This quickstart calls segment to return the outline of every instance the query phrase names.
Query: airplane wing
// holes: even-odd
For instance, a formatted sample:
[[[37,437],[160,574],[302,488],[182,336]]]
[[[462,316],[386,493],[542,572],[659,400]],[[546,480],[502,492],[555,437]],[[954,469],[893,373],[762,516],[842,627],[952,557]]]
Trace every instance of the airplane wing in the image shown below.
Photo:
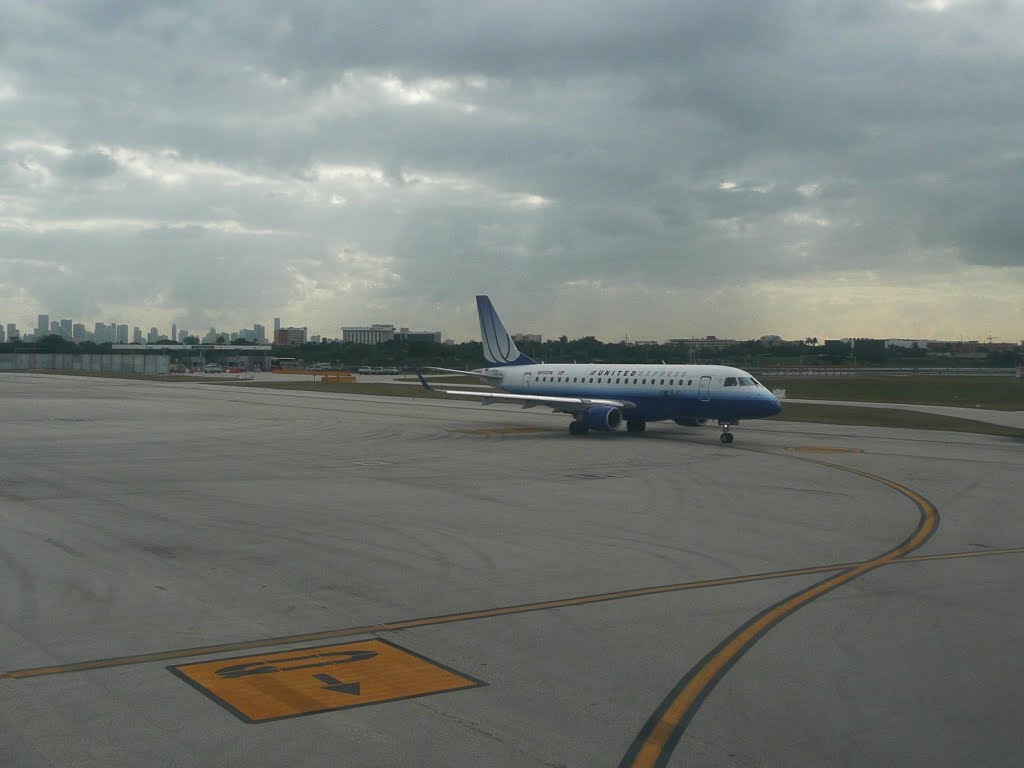
[[[473,376],[485,382],[495,381],[499,382],[503,379],[500,374],[488,374],[480,372],[446,368],[431,366],[426,366],[426,370],[455,374],[459,374],[469,376]],[[419,370],[416,374],[419,375]]]
[[[607,406],[625,409],[636,408],[634,403],[622,400],[537,395],[515,394],[494,391],[488,392],[460,390],[439,389],[431,386],[418,370],[417,375],[425,389],[443,394],[480,398],[484,406],[500,402],[520,403],[523,408],[546,406],[557,412],[576,413],[597,406]]]

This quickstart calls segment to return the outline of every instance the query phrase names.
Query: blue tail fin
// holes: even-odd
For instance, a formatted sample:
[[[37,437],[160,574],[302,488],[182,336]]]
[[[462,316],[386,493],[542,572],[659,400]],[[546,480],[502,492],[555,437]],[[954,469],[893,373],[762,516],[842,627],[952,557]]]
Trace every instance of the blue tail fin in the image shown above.
[[[492,366],[503,366],[532,365],[537,363],[519,351],[501,321],[488,296],[479,294],[476,298],[481,329],[481,337],[485,359]]]

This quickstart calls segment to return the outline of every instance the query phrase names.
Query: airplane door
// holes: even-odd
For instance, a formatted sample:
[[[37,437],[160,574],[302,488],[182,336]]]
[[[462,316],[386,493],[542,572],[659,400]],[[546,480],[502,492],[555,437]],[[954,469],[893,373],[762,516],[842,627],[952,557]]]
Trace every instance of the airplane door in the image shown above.
[[[710,402],[711,396],[711,383],[712,377],[708,376],[702,376],[699,383],[699,400],[702,402]]]
[[[522,385],[524,390],[529,390],[531,381],[532,375],[531,373],[524,373]]]

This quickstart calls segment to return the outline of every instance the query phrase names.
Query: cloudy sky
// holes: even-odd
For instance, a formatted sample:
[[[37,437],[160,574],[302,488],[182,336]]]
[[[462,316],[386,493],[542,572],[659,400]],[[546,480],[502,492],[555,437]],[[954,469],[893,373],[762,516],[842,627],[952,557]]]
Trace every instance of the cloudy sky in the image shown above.
[[[488,292],[513,330],[608,339],[708,335],[750,338],[773,332],[788,338],[855,336],[1024,339],[1024,3],[1013,0],[658,1],[578,0],[233,3],[0,0],[0,321],[31,330],[37,314],[143,326],[236,329],[274,318],[332,337],[340,326],[387,322],[477,339],[474,294]]]

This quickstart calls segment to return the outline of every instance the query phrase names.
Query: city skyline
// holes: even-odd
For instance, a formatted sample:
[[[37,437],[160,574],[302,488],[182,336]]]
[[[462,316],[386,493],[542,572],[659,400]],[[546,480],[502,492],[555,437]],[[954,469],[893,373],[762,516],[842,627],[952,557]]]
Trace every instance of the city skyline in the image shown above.
[[[959,0],[866,0],[851,4],[666,2],[565,2],[556,6],[393,3],[286,7],[258,0],[225,12],[208,4],[143,1],[100,6],[15,3],[0,8],[4,55],[0,79],[0,313],[20,324],[54,309],[71,318],[146,318],[143,327],[240,328],[260,317],[300,318],[313,334],[334,336],[338,327],[397,319],[465,341],[477,334],[474,294],[489,293],[510,325],[525,332],[618,338],[781,335],[1020,339],[1024,334],[1024,221],[1017,202],[1024,196],[1024,102],[1017,93],[1024,78],[1024,4]]]
[[[266,326],[257,322],[248,328],[242,328],[236,331],[211,327],[205,331],[191,331],[185,328],[179,329],[176,323],[171,323],[169,334],[162,333],[158,326],[151,326],[146,332],[143,326],[121,323],[116,320],[96,321],[90,323],[78,322],[71,318],[51,320],[49,314],[39,314],[33,327],[20,326],[15,322],[0,322],[0,329],[4,334],[0,341],[10,341],[11,330],[16,330],[20,339],[24,340],[44,338],[49,335],[56,335],[71,341],[95,341],[99,343],[152,343],[170,339],[180,342],[189,337],[209,338],[223,335],[232,339],[239,338],[252,342],[267,341]]]
[[[309,333],[308,326],[291,326],[281,324],[280,318],[274,317],[272,334],[268,334],[266,324],[255,323],[251,326],[234,330],[211,328],[201,331],[194,331],[171,324],[171,328],[180,343],[186,337],[197,337],[200,343],[214,343],[216,338],[222,337],[229,341],[239,339],[254,343],[275,343],[279,330],[302,331],[307,339],[317,343],[322,340],[341,341],[353,330],[390,329],[387,339],[410,333],[409,327],[392,324],[365,324],[361,326],[338,326],[335,334]],[[29,329],[17,325],[22,341],[32,338],[39,327],[38,322],[45,317],[52,333],[59,336],[66,325],[72,329],[72,335],[63,337],[73,341],[89,341],[121,343],[151,343],[175,337],[160,333],[158,325],[144,332],[144,326],[100,321],[93,322],[94,330],[89,332],[83,323],[77,322],[72,318],[50,319],[57,315],[39,314],[36,327]],[[745,338],[731,338],[714,334],[700,335],[666,335],[640,340],[641,336],[633,335],[634,343],[707,342],[711,340],[734,343],[769,338],[780,341],[800,341],[812,338],[823,344],[826,338],[808,333],[786,338],[777,334],[762,333]],[[848,333],[829,338],[844,341],[861,338],[874,338],[903,343],[896,346],[907,346],[910,342],[965,343],[988,343],[1024,345],[1024,339],[999,337],[991,334],[977,338],[965,336],[950,338],[928,337],[914,337],[886,334],[877,337]],[[548,334],[529,331],[514,331],[513,335],[519,340],[537,341],[557,339],[566,334],[555,332]],[[0,317],[0,328],[5,334],[2,342],[10,341],[10,323]],[[112,334],[99,340],[94,337],[99,325]],[[629,333],[615,339],[595,337],[606,343],[629,340]],[[440,332],[412,331],[413,336],[434,335],[444,337]],[[88,338],[76,336],[77,329],[87,330]],[[474,338],[451,340],[457,343],[480,340],[478,336]],[[569,337],[575,339],[595,334]],[[128,328],[133,331],[129,339]]]

